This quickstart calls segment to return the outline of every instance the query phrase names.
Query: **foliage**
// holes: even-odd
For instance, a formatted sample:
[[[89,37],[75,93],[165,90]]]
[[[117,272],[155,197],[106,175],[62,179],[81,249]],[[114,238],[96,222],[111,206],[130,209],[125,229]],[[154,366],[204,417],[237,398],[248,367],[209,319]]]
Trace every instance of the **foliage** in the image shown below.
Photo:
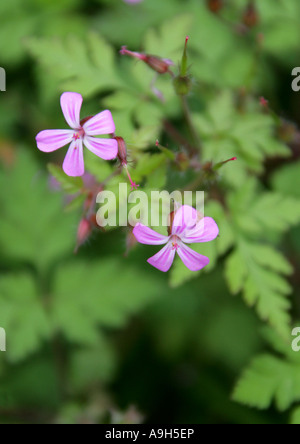
[[[0,95],[0,325],[7,333],[7,353],[0,353],[0,423],[70,423],[145,422],[186,423],[299,423],[300,381],[299,354],[291,350],[292,326],[299,324],[298,276],[300,253],[300,176],[297,95],[290,90],[290,69],[299,63],[299,0],[255,1],[255,24],[247,22],[247,0],[231,0],[217,14],[210,11],[206,0],[146,0],[131,6],[120,0],[27,0],[12,0],[0,4],[0,42],[1,64],[7,69],[7,92]],[[101,190],[113,191],[121,208],[126,198],[119,194],[119,183],[127,181],[126,171],[117,161],[105,162],[84,150],[87,177],[69,178],[60,167],[66,150],[43,156],[36,148],[34,136],[45,128],[65,128],[58,100],[62,91],[76,91],[84,96],[82,118],[110,108],[116,125],[116,135],[125,139],[128,150],[128,169],[132,177],[149,196],[152,190],[205,190],[205,215],[215,218],[221,233],[215,241],[192,246],[196,251],[209,257],[211,263],[200,272],[191,272],[178,257],[167,276],[150,267],[145,261],[159,249],[135,244],[130,227],[101,230],[90,222],[97,212],[96,195]],[[182,80],[190,91],[184,98],[178,96],[170,74],[158,75],[145,63],[119,55],[120,46],[174,61],[171,71],[177,76],[186,34],[190,36],[188,44],[188,76]],[[81,220],[91,223],[87,243],[80,242],[76,233]],[[235,156],[238,160],[221,164]]]

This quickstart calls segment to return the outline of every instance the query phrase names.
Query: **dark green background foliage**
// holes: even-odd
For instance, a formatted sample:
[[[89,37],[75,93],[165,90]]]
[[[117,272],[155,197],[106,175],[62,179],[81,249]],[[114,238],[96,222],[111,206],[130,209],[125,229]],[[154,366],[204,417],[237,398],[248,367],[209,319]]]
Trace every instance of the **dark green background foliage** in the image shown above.
[[[296,0],[260,0],[256,2],[257,25],[248,27],[242,24],[248,0],[227,0],[218,15],[211,12],[204,0],[146,0],[138,5],[127,5],[121,0],[12,0],[0,2],[0,65],[7,70],[7,91],[0,94],[0,325],[7,331],[7,352],[0,355],[0,422],[101,423],[300,423],[300,354],[291,351],[291,328],[300,324],[299,283],[300,230],[300,137],[297,128],[300,95],[291,91],[291,71],[300,61],[300,2]],[[148,192],[152,189],[177,189],[193,184],[195,190],[206,190],[206,215],[214,217],[220,227],[220,237],[212,243],[195,246],[198,251],[211,257],[211,264],[201,273],[192,273],[178,260],[167,275],[151,268],[145,260],[158,249],[135,245],[125,258],[128,230],[95,231],[87,244],[74,256],[77,226],[82,216],[81,199],[65,209],[66,194],[77,190],[78,183],[61,177],[61,170],[55,170],[66,192],[55,192],[49,186],[47,162],[61,164],[65,151],[44,156],[36,149],[35,136],[42,129],[64,127],[58,98],[63,91],[77,91],[85,97],[83,115],[94,114],[105,108],[111,108],[119,135],[129,144],[133,178]],[[189,37],[189,62],[192,85],[188,98],[194,126],[201,143],[197,145],[200,163],[219,162],[237,155],[238,161],[222,166],[217,176],[205,180],[201,173],[172,160],[186,153],[185,139],[190,139],[180,103],[168,75],[157,80],[157,87],[164,93],[165,103],[161,103],[149,88],[154,73],[144,64],[119,55],[121,44],[179,62],[187,33]],[[117,168],[85,154],[87,168],[101,182]],[[106,189],[115,190],[123,176],[106,181]],[[157,138],[171,150],[161,152],[154,146]],[[259,102],[260,95],[269,98],[269,109],[264,109]],[[180,130],[181,139],[170,129]]]

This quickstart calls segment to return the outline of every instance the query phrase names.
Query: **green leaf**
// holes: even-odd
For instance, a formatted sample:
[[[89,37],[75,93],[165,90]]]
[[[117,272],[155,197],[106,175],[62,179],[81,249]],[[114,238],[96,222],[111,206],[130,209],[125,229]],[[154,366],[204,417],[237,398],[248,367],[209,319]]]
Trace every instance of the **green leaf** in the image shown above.
[[[277,193],[269,192],[261,195],[252,206],[249,210],[251,214],[258,222],[260,224],[261,230],[272,230],[280,232],[285,231],[293,225],[297,225],[300,221],[300,200],[292,197],[287,197]]]
[[[79,91],[86,96],[91,96],[97,92],[110,89],[124,85],[121,77],[118,77],[115,63],[114,50],[106,41],[95,33],[89,33],[85,42],[73,34],[62,40],[55,38],[37,38],[33,37],[27,40],[27,47],[32,55],[36,58],[47,72],[61,82],[61,90]]]
[[[182,52],[184,46],[185,38],[189,33],[192,24],[194,20],[193,16],[190,14],[180,14],[180,15],[166,21],[160,28],[158,32],[154,29],[148,30],[145,37],[145,47],[146,53],[160,56],[164,58],[173,59],[175,63],[180,60]]]
[[[142,154],[144,155],[140,158],[136,167],[132,172],[132,176],[135,181],[138,182],[142,180],[142,178],[151,174],[165,162],[166,158],[165,154],[156,154],[152,155],[146,154]]]
[[[18,408],[25,405],[27,409],[42,411],[42,409],[49,410],[54,410],[58,408],[61,401],[61,395],[59,391],[59,385],[57,379],[57,370],[55,367],[53,356],[48,353],[44,356],[40,354],[36,356],[29,356],[29,359],[19,363],[13,367],[9,365],[6,377],[1,380],[8,393],[12,394],[10,403],[2,406],[6,408]],[[4,419],[5,415],[1,415],[1,423]],[[19,422],[24,423],[24,418]]]
[[[248,305],[255,306],[258,313],[261,318],[268,321],[281,335],[286,336],[290,332],[288,311],[290,306],[287,296],[291,291],[290,286],[283,276],[292,274],[292,267],[280,252],[272,246],[266,244],[266,239],[272,240],[271,232],[280,233],[285,231],[293,225],[300,222],[300,204],[298,200],[290,197],[285,197],[273,192],[259,192],[256,180],[248,179],[239,190],[230,194],[228,200],[233,226],[235,230],[235,241],[236,247],[226,262],[225,273],[231,293],[236,294],[242,291],[243,296]],[[264,239],[264,243],[259,242],[260,238]]]
[[[281,62],[288,63],[290,59],[297,51],[297,46],[295,42],[300,37],[299,32],[299,22],[296,18],[298,18],[300,12],[299,3],[292,0],[288,0],[284,2],[280,2],[275,5],[271,0],[267,0],[264,2],[260,2],[258,6],[260,15],[265,28],[264,45],[265,51],[280,59]],[[281,20],[277,20],[280,15]]]
[[[292,412],[290,420],[290,424],[295,425],[300,425],[300,407],[296,407]]]
[[[171,18],[176,14],[182,13],[182,4],[180,0],[165,0],[162,2],[159,0],[143,1],[138,5],[132,6],[118,0],[104,0],[110,7],[103,8],[97,19],[97,26],[105,36],[108,36],[117,47],[125,43],[131,47],[135,45],[132,49],[138,50],[143,36],[148,29],[154,27]]]
[[[83,187],[83,181],[81,177],[71,177],[65,174],[61,167],[57,165],[53,164],[49,163],[51,164],[48,164],[48,170],[51,175],[58,181],[62,188],[65,192],[70,194],[74,194],[80,191]]]
[[[300,400],[300,368],[299,364],[291,363],[270,355],[262,355],[255,358],[250,367],[246,370],[237,384],[233,394],[233,400],[249,406],[264,409],[270,407],[272,401],[275,400],[277,408],[281,411],[286,410],[292,403]]]
[[[86,199],[86,194],[81,194],[76,197],[69,203],[65,206],[65,212],[71,212],[77,210],[82,207]]]
[[[64,255],[72,251],[74,247],[74,232],[72,228],[76,223],[73,215],[63,214],[62,199],[58,194],[50,192],[46,178],[41,174],[37,175],[38,167],[34,159],[27,149],[23,149],[16,153],[17,157],[16,163],[12,169],[0,171],[0,185],[3,190],[10,190],[0,196],[0,202],[2,215],[0,221],[0,244],[3,257],[14,260],[29,262],[36,266],[39,270],[43,270]]]
[[[109,162],[106,162],[101,159],[97,157],[92,153],[90,151],[86,150],[85,157],[85,166],[88,172],[93,175],[98,182],[101,183],[105,181],[111,176],[114,171],[114,170]]]
[[[285,195],[292,196],[298,198],[300,197],[300,162],[296,162],[291,164],[284,166],[275,173],[272,178],[272,186],[276,191]]]
[[[249,179],[235,192],[230,194],[228,200],[236,227],[244,235],[261,235],[266,236],[266,232],[283,232],[300,222],[300,204],[299,200],[292,197],[288,197],[275,192],[261,192],[255,180]]]
[[[115,371],[116,359],[112,347],[105,338],[99,337],[98,344],[93,347],[88,347],[74,351],[71,356],[69,380],[74,390],[80,392],[95,386],[95,384],[106,382],[111,380]]]
[[[238,239],[237,247],[229,257],[226,262],[225,274],[230,290],[234,295],[243,290],[243,296],[248,305],[255,306],[258,313],[262,319],[267,321],[281,334],[286,337],[290,331],[290,327],[288,311],[290,304],[286,297],[290,292],[290,286],[282,276],[283,275],[291,274],[292,268],[283,256],[271,246],[263,245],[258,243],[248,242],[244,239]]]
[[[239,112],[236,108],[234,96],[230,91],[226,90],[211,100],[203,116],[197,113],[193,115],[196,127],[199,128],[199,133],[203,141],[203,152],[204,158],[210,161],[219,162],[225,160],[234,156],[238,158],[238,162],[231,166],[227,166],[222,173],[224,178],[231,184],[238,188],[243,181],[242,177],[249,169],[254,172],[259,173],[264,170],[264,159],[271,157],[287,157],[291,154],[289,148],[284,144],[278,141],[275,136],[275,123],[271,116],[261,114],[260,112],[254,112],[252,108],[243,113]]]
[[[98,327],[122,327],[130,316],[143,308],[152,301],[156,299],[159,293],[159,282],[153,280],[147,271],[138,271],[124,260],[106,258],[105,260],[94,262],[73,262],[60,268],[55,278],[53,293],[52,319],[54,328],[62,333],[69,341],[79,344],[97,346],[99,334]],[[114,278],[117,274],[118,278]]]
[[[247,266],[241,255],[239,251],[235,250],[229,257],[226,262],[225,274],[230,290],[233,294],[237,294],[242,290],[246,276],[247,276],[248,272]]]
[[[147,188],[150,192],[156,190],[160,190],[164,188],[166,184],[167,180],[167,164],[163,164],[157,168],[152,174],[147,177]]]
[[[5,17],[1,24],[0,33],[0,49],[2,62],[6,64],[15,64],[21,62],[25,56],[24,48],[22,42],[28,37],[34,35],[41,35],[45,36],[50,35],[67,35],[74,32],[78,35],[83,35],[86,31],[86,19],[80,14],[74,13],[74,2],[78,2],[78,0],[63,0],[59,3],[55,2],[31,0],[24,2],[21,0],[12,0],[8,3],[1,2],[0,13],[1,17]],[[7,34],[10,36],[10,45],[5,44]]]
[[[33,278],[29,275],[24,273],[15,273],[0,277],[0,301],[1,327],[5,328],[7,337],[7,356],[9,361],[14,362],[21,360],[35,352],[38,351],[44,341],[50,337],[50,328],[48,319]]]
[[[131,136],[129,146],[130,146],[132,150],[134,150],[139,149],[137,150],[145,149],[149,147],[154,147],[158,136],[159,134],[159,129],[156,124],[155,126],[145,126],[134,131],[133,135]]]

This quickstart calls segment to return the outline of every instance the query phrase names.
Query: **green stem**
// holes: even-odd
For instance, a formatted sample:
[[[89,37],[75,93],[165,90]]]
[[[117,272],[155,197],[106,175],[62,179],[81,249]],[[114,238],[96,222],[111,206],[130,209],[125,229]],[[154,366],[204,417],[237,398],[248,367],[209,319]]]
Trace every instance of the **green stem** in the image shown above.
[[[172,124],[172,123],[167,120],[164,120],[163,122],[164,128],[167,133],[176,143],[184,146],[190,151],[194,150],[193,149],[189,142]]]
[[[191,149],[193,150],[192,154],[194,154],[200,150],[201,144],[201,143],[196,130],[193,123],[191,115],[186,96],[184,95],[182,96],[181,97],[181,103],[183,112],[187,125],[189,129],[190,135],[192,142],[193,146],[197,149]]]

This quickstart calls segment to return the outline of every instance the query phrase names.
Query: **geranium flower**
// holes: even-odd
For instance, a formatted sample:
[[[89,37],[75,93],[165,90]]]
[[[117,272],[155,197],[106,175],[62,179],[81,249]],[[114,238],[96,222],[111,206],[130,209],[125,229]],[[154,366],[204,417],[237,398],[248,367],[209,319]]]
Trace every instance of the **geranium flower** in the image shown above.
[[[61,100],[61,107],[66,121],[72,130],[46,130],[39,133],[36,137],[37,147],[44,152],[52,152],[70,143],[71,143],[63,164],[63,169],[68,176],[82,176],[84,173],[84,168],[83,145],[92,152],[99,157],[106,160],[110,160],[116,158],[118,151],[118,145],[117,141],[113,139],[97,138],[95,136],[115,133],[115,125],[110,111],[106,110],[94,116],[80,120],[80,113],[83,100],[81,94],[70,92],[62,93]]]
[[[184,205],[178,209],[174,216],[173,224],[171,224],[170,235],[166,236],[160,234],[140,223],[135,226],[133,233],[139,243],[150,245],[162,245],[166,244],[164,248],[148,260],[148,263],[161,271],[166,272],[170,269],[175,257],[175,253],[177,253],[186,266],[193,271],[197,271],[209,264],[209,258],[198,253],[184,244],[187,244],[206,242],[214,240],[219,235],[219,230],[215,221],[209,217],[205,217],[199,220],[199,214],[194,208]]]

